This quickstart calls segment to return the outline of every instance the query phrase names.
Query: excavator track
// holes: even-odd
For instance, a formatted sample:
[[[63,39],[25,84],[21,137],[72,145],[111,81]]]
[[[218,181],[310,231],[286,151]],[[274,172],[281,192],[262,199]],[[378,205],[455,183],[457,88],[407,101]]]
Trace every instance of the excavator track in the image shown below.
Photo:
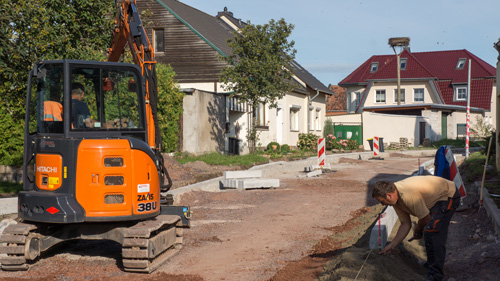
[[[20,223],[8,225],[0,236],[0,262],[2,270],[11,271],[19,271],[28,270],[30,265],[45,251],[61,242],[74,239],[93,239],[97,238],[114,240],[122,244],[122,259],[124,271],[150,273],[159,267],[169,258],[181,249],[183,241],[183,224],[181,218],[177,215],[159,215],[157,217],[139,222],[133,225],[120,223],[106,226],[98,237],[94,232],[90,236],[80,235],[88,230],[89,224],[62,225],[42,234],[36,224]],[[94,225],[91,229],[96,229],[99,225]],[[75,236],[68,234],[81,233]]]
[[[122,246],[122,260],[125,271],[149,273],[155,270],[180,249],[183,241],[182,234],[182,228],[176,227],[182,224],[179,216],[171,215],[160,215],[153,219],[140,222],[135,225],[124,230],[124,240]]]
[[[39,250],[40,246],[39,241],[35,236],[37,235],[33,232],[38,226],[31,224],[19,223],[17,224],[12,224],[6,227],[0,237],[0,261],[2,269],[8,271],[18,271],[27,270],[29,267],[27,261],[36,259],[40,252]]]

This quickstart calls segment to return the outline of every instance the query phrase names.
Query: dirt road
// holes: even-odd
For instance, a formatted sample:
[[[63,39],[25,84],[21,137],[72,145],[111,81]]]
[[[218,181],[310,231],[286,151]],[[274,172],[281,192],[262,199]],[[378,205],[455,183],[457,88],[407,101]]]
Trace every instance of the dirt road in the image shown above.
[[[409,176],[419,167],[417,158],[396,158],[381,160],[359,160],[343,159],[332,167],[332,172],[313,178],[307,178],[301,171],[292,171],[284,175],[276,175],[281,181],[279,188],[267,190],[226,191],[216,192],[189,192],[182,196],[180,204],[191,204],[193,212],[192,228],[184,232],[184,248],[168,262],[151,275],[132,274],[121,271],[120,246],[110,242],[96,242],[88,241],[70,242],[40,261],[27,272],[0,272],[0,280],[16,280],[34,278],[41,280],[151,280],[277,280],[313,280],[328,260],[342,244],[329,239],[334,234],[343,232],[359,224],[371,224],[374,219],[365,213],[376,213],[372,208],[365,208],[376,204],[369,194],[370,185],[380,179],[398,180]],[[362,236],[364,229],[351,234],[345,240]],[[360,217],[362,221],[350,224],[345,222],[354,217]],[[420,158],[422,162],[430,159]],[[304,257],[311,257],[304,262]]]

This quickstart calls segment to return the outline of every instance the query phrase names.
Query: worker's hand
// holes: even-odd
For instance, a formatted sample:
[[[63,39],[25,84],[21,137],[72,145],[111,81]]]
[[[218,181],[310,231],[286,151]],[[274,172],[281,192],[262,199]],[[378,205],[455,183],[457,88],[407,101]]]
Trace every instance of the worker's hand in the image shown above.
[[[409,242],[411,242],[413,240],[418,240],[422,239],[423,235],[423,233],[421,232],[414,232],[414,234],[412,238],[410,238]]]
[[[95,122],[96,121],[91,118],[87,118],[84,122],[86,127],[89,128],[94,128],[95,125],[94,124]]]
[[[392,253],[392,247],[390,243],[389,245],[388,245],[378,253],[381,255],[388,255]]]

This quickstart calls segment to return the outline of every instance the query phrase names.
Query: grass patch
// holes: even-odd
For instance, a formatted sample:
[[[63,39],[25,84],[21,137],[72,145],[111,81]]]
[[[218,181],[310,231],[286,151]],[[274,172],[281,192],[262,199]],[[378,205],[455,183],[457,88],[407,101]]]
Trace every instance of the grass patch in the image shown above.
[[[23,190],[23,185],[18,183],[4,182],[0,182],[0,193],[10,193],[17,194],[18,192]]]
[[[254,165],[264,164],[269,162],[269,159],[265,157],[260,154],[236,155],[225,155],[215,152],[210,153],[198,156],[193,156],[188,154],[184,154],[176,155],[175,158],[179,163],[184,164],[190,162],[201,161],[206,163],[210,165],[218,165],[237,166],[241,166],[250,167]]]
[[[439,148],[443,145],[446,145],[451,146],[457,148],[465,148],[465,139],[441,139],[443,140],[435,141],[430,145],[434,148]],[[469,143],[469,147],[476,147],[487,146],[489,141],[485,140],[470,140]]]
[[[486,155],[482,154],[479,151],[474,153],[470,154],[469,158],[462,163],[459,168],[460,169],[460,173],[464,182],[471,183],[475,181],[482,180],[482,176],[484,171],[484,166],[486,159]],[[490,169],[486,171],[486,177],[496,176],[496,169]],[[495,164],[490,162],[490,165]]]
[[[489,191],[487,192],[494,194],[499,194],[500,196],[500,185],[497,183],[484,183],[484,187]]]

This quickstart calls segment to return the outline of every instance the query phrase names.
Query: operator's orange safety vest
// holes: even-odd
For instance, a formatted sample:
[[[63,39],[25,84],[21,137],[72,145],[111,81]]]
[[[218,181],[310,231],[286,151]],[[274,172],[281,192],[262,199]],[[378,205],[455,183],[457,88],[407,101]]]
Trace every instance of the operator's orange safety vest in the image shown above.
[[[62,121],[62,113],[63,109],[62,105],[58,102],[52,101],[45,101],[44,104],[44,121]]]

